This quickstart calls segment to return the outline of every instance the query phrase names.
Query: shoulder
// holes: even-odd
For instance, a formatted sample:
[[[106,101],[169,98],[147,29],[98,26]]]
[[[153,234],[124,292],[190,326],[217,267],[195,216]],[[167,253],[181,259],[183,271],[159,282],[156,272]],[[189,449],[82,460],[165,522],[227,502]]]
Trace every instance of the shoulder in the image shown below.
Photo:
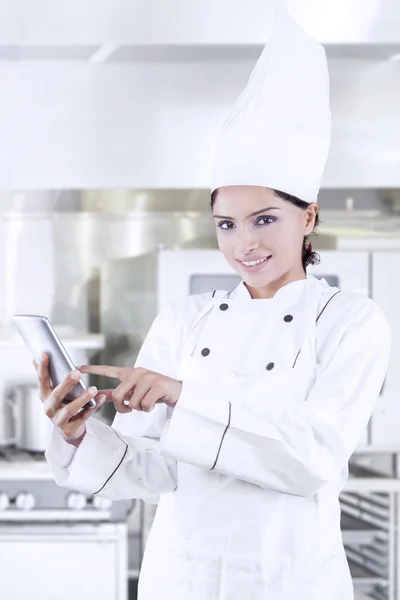
[[[363,322],[377,325],[381,325],[386,329],[388,325],[384,312],[376,302],[367,296],[360,293],[348,292],[343,292],[339,288],[331,286],[323,279],[320,280],[309,275],[311,290],[318,295],[319,308],[318,311],[319,320],[323,323],[335,323],[337,327],[345,327],[363,323]]]
[[[323,293],[322,304],[325,309],[320,316],[317,329],[317,341],[320,351],[337,348],[345,340],[362,341],[367,346],[375,345],[377,348],[390,347],[391,343],[391,331],[386,317],[382,309],[374,300],[361,294],[344,292],[340,291],[329,301],[334,291],[332,288]]]
[[[158,316],[158,320],[164,323],[168,322],[174,329],[175,332],[181,331],[183,332],[189,328],[196,318],[201,312],[211,301],[213,297],[213,292],[209,293],[198,294],[181,297],[171,302],[162,309]]]
[[[178,313],[182,313],[189,316],[191,315],[195,316],[199,312],[213,299],[214,292],[207,292],[209,293],[196,294],[182,297],[178,298],[169,304],[169,310]]]
[[[335,297],[327,308],[332,314],[333,319],[344,326],[349,327],[364,326],[370,329],[383,327],[387,331],[389,327],[385,314],[379,305],[372,299],[361,294],[353,293],[339,292]]]

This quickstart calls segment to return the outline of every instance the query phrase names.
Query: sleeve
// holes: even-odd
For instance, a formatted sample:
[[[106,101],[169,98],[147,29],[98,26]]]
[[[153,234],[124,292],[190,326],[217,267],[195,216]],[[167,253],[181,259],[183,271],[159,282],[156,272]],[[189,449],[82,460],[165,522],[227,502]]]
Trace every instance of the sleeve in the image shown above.
[[[382,311],[370,300],[348,324],[330,359],[320,364],[316,380],[305,402],[271,408],[271,413],[263,417],[253,413],[232,399],[222,385],[198,386],[184,381],[181,394],[170,422],[166,425],[161,441],[161,452],[164,456],[210,469],[273,490],[303,496],[312,496],[325,484],[340,476],[366,427],[383,384],[388,365],[391,343],[390,330]]]
[[[97,494],[103,497],[115,500],[140,498],[151,503],[157,503],[160,494],[172,491],[177,486],[177,468],[175,459],[161,456],[159,452],[159,442],[162,431],[168,416],[166,404],[159,404],[149,413],[135,411],[123,414],[117,413],[111,427],[95,417],[91,417],[86,424],[86,434],[78,448],[67,443],[57,429],[53,427],[45,455],[57,484],[89,494]],[[135,366],[152,370],[175,378],[176,334],[173,330],[171,310],[168,309],[157,316],[151,327],[138,355]]]

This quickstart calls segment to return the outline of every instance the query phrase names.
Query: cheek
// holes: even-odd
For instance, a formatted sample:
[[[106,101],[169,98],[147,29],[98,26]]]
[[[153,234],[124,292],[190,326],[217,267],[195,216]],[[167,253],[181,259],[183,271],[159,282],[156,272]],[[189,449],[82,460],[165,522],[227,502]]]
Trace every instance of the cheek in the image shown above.
[[[279,258],[285,259],[298,254],[303,238],[298,226],[294,223],[281,221],[267,230],[263,236],[263,245],[267,248],[276,253]]]
[[[232,235],[225,234],[218,229],[217,232],[217,240],[219,248],[224,255],[228,256],[233,253],[234,244],[233,237]]]

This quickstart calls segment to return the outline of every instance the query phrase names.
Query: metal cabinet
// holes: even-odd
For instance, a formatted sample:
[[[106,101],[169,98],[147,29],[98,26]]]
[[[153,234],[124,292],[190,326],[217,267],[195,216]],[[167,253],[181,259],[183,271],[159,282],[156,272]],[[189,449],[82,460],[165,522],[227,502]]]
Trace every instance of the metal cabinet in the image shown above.
[[[0,534],[0,562],[1,566],[0,597],[16,600],[36,599],[45,600],[69,600],[83,597],[87,600],[127,600],[126,561],[126,526],[122,524],[74,524],[38,523],[2,524]]]
[[[392,332],[392,348],[387,377],[378,403],[375,409],[371,425],[371,442],[375,445],[400,444],[400,315],[399,309],[400,287],[400,252],[392,251],[377,251],[372,253],[372,297],[384,311]],[[373,344],[375,340],[368,340],[368,343]]]

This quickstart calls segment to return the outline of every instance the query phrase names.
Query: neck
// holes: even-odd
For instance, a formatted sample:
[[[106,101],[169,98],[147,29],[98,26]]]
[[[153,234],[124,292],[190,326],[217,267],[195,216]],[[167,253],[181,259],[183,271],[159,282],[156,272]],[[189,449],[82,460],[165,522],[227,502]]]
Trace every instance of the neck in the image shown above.
[[[279,289],[288,284],[293,282],[306,279],[306,274],[301,267],[301,271],[290,272],[285,274],[278,279],[270,282],[264,286],[259,286],[255,287],[250,285],[245,282],[244,283],[250,294],[253,299],[269,299],[273,297]]]

